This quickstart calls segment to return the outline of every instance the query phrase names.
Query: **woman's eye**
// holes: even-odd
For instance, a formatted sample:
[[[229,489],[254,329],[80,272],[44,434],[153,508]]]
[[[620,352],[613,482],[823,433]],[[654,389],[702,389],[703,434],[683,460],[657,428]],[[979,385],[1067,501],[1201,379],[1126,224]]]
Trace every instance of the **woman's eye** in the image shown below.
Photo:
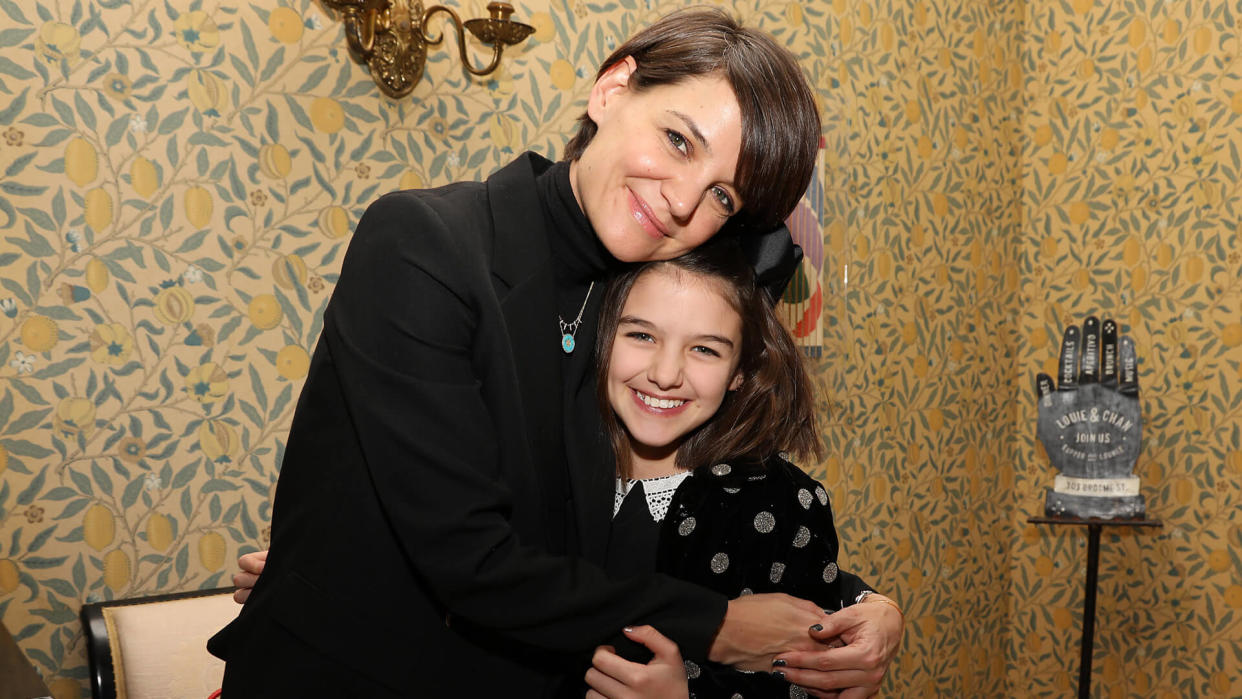
[[[672,130],[666,130],[666,135],[671,145],[684,154],[688,154],[688,142],[686,138],[676,131]]]
[[[724,188],[717,186],[713,188],[713,194],[724,209],[729,213],[733,213],[734,209],[733,199]]]

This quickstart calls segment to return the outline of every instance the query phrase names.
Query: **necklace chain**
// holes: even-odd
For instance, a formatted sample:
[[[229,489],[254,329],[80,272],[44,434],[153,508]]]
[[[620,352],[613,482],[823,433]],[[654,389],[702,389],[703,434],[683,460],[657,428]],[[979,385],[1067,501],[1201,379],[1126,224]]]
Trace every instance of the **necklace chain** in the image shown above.
[[[591,282],[587,293],[576,317],[572,322],[566,322],[558,313],[558,321],[560,330],[562,334],[561,343],[563,351],[567,354],[572,353],[576,345],[575,340],[576,333],[581,324],[587,303],[593,290],[594,282]]]

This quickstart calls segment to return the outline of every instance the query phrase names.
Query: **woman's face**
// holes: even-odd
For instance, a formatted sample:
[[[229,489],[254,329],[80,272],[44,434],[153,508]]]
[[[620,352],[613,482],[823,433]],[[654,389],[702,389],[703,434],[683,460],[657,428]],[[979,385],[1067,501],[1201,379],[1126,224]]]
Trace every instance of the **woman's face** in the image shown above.
[[[726,80],[718,76],[695,78],[636,92],[627,85],[635,61],[631,57],[617,64],[594,84],[587,112],[599,129],[579,160],[570,167],[575,195],[603,244],[616,259],[629,262],[671,259],[707,241],[743,203],[733,182],[741,147],[742,123],[737,99]]]
[[[627,431],[636,458],[652,461],[672,458],[684,437],[706,422],[717,412],[728,390],[736,389],[742,382],[737,370],[742,346],[742,319],[722,294],[718,280],[705,279],[675,268],[657,267],[638,277],[625,303],[613,343],[606,381],[610,405]]]

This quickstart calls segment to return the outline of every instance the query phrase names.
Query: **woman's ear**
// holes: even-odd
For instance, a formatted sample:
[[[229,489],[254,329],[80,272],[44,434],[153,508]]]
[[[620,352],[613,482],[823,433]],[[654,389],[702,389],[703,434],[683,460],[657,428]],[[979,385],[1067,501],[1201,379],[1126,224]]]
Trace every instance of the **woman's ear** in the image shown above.
[[[609,108],[616,98],[627,91],[630,78],[637,66],[636,61],[632,56],[628,56],[609,67],[595,82],[589,96],[587,108],[587,114],[598,125],[602,119],[606,118]]]

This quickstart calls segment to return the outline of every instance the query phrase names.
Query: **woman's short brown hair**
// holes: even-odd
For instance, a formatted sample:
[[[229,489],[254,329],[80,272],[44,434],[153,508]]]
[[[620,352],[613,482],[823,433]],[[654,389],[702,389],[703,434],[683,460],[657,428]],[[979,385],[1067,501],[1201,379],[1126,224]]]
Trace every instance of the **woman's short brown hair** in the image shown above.
[[[744,205],[734,218],[743,229],[767,230],[783,220],[794,208],[810,181],[820,137],[820,122],[810,87],[794,56],[764,32],[743,27],[720,9],[695,8],[674,12],[634,35],[603,62],[596,79],[628,56],[638,64],[630,77],[629,87],[638,91],[714,74],[721,75],[729,82],[740,105],[743,131],[735,182]],[[571,161],[580,158],[598,129],[586,113],[579,117],[579,129],[565,148],[564,158]]]
[[[735,239],[716,239],[680,257],[670,260],[644,263],[627,269],[610,283],[603,304],[596,350],[598,401],[605,429],[616,455],[618,474],[627,479],[631,473],[629,436],[608,401],[607,382],[612,349],[623,308],[635,283],[645,273],[667,270],[690,275],[712,283],[742,319],[742,346],[738,369],[743,382],[737,390],[729,391],[716,414],[685,438],[676,456],[676,465],[684,469],[737,460],[759,461],[785,449],[800,457],[819,456],[821,445],[815,421],[812,387],[796,344],[773,310],[768,294],[756,285],[754,272]]]

